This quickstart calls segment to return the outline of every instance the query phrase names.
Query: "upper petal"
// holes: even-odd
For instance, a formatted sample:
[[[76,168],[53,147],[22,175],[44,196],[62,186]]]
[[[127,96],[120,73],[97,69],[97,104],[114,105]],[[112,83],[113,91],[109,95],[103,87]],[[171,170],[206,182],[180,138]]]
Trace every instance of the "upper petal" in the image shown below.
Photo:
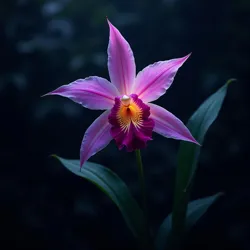
[[[135,74],[136,68],[133,53],[128,42],[124,38],[118,30],[108,21],[110,32],[109,42],[108,49],[108,67],[110,78],[112,83],[116,86],[120,93],[122,95],[126,94],[127,95],[131,94],[131,89],[135,79]]]
[[[99,109],[103,110],[111,108],[113,106],[115,97],[119,95],[118,91],[115,86],[105,79],[100,77],[92,76],[94,77],[89,77],[84,79],[80,79],[73,82],[67,85],[64,85],[51,92],[45,95],[58,95],[69,98],[75,102],[80,104],[87,108],[92,109]]]
[[[90,126],[86,131],[82,141],[80,152],[80,166],[82,166],[90,157],[98,152],[108,145],[109,143],[112,139],[112,137],[110,133],[111,126],[108,121],[108,117],[110,113],[110,110],[107,110],[96,119]]]
[[[150,102],[155,100],[162,96],[171,85],[178,70],[188,58],[190,54],[182,58],[174,59],[165,61],[161,61],[148,66],[138,73],[133,90],[133,93],[137,94],[144,102]]]
[[[151,116],[150,117],[154,120],[155,124],[153,131],[165,137],[181,140],[187,141],[195,143],[199,145],[199,144],[194,138],[191,134],[187,127],[176,117],[171,113],[163,108],[157,105],[150,103],[146,104],[150,107]]]

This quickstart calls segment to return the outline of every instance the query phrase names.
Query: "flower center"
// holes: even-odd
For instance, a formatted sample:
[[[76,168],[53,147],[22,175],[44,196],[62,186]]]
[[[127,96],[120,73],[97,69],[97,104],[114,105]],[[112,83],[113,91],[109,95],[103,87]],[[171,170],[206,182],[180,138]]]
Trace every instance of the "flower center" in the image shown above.
[[[123,96],[121,99],[121,103],[119,111],[117,113],[117,118],[119,122],[121,127],[123,130],[127,130],[129,127],[131,122],[137,127],[141,125],[142,116],[142,112],[143,112],[141,108],[134,100],[127,96]]]
[[[121,150],[125,145],[128,152],[145,147],[147,141],[152,139],[152,133],[154,125],[154,121],[150,118],[150,108],[139,99],[137,95],[132,94],[129,96],[125,95],[121,98],[119,97],[115,98],[115,102],[114,106],[111,110],[109,117],[109,123],[112,125],[111,130],[111,135],[115,140],[117,145]]]
[[[129,96],[125,95],[121,98],[121,101],[124,106],[128,106],[130,104],[131,100],[131,98]]]

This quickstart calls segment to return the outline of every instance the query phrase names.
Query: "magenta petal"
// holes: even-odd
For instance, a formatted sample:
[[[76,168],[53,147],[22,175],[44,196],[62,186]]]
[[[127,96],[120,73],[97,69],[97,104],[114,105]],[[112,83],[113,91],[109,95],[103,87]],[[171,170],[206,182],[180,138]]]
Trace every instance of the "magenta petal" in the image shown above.
[[[100,77],[92,76],[94,77],[89,77],[84,79],[80,79],[73,82],[67,85],[64,85],[51,92],[45,95],[58,95],[69,98],[75,102],[80,104],[87,108],[92,109],[96,109],[101,110],[110,109],[114,104],[114,98],[119,95],[118,91],[115,86],[105,79]]]
[[[127,95],[131,94],[131,89],[135,79],[135,74],[136,68],[133,53],[128,43],[117,29],[108,21],[110,32],[109,42],[108,49],[108,67],[110,78],[112,83],[116,86],[120,93],[122,95],[126,94]]]
[[[82,166],[90,157],[98,152],[107,146],[112,139],[112,137],[110,133],[111,126],[108,121],[108,117],[110,113],[110,110],[107,110],[96,119],[90,126],[86,131],[82,141],[80,152],[80,165]]]
[[[135,93],[145,102],[150,102],[155,100],[162,96],[171,85],[178,70],[188,58],[190,54],[182,58],[174,59],[166,61],[161,61],[148,66],[138,73],[133,90],[133,93]]]
[[[147,104],[150,108],[151,115],[150,117],[154,120],[155,124],[153,131],[165,137],[171,138],[179,140],[187,141],[195,143],[199,145],[199,144],[194,138],[191,134],[187,127],[176,117],[171,113],[163,108],[159,106],[154,104],[149,103]]]

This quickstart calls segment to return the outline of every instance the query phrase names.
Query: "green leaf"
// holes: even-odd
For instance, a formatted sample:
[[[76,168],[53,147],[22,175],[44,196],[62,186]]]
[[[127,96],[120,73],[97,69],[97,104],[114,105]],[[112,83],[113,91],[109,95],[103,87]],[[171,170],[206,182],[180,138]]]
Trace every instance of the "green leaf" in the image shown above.
[[[186,219],[186,229],[189,230],[190,230],[193,225],[206,213],[208,209],[217,199],[223,195],[223,194],[224,193],[220,192],[216,194],[215,195],[199,199],[193,201],[188,204],[187,214]]]
[[[197,164],[200,152],[200,146],[185,141],[181,142],[178,154],[178,160],[176,174],[173,209],[172,216],[168,219],[171,226],[171,244],[174,245],[178,244],[184,236],[185,232],[186,219],[186,215],[190,192],[197,167]],[[201,145],[209,128],[217,117],[222,106],[224,99],[226,95],[228,86],[235,79],[231,79],[222,87],[216,92],[207,99],[196,111],[191,117],[188,122],[187,126],[192,134]],[[157,237],[161,238],[165,235]]]
[[[200,146],[196,145],[192,143],[185,142],[181,142],[179,151],[178,156],[178,161],[176,173],[174,200],[173,210],[172,225],[173,234],[181,234],[185,225],[185,217],[189,196],[190,191],[197,167],[198,158],[200,153]],[[207,99],[197,110],[192,116],[189,120],[187,126],[192,134],[197,140],[201,144],[202,144],[206,133],[211,125],[217,117],[222,106],[224,99],[226,95],[228,86],[234,79],[228,81],[225,85]]]
[[[201,145],[209,128],[217,117],[222,106],[224,99],[226,95],[228,86],[232,82],[236,79],[230,79],[227,83],[216,92],[207,99],[196,111],[191,117],[188,122],[187,126],[191,133]],[[191,183],[195,173],[197,167],[197,163],[199,156],[200,150],[200,146],[190,143],[182,141],[180,147],[178,157],[178,168],[177,166],[179,176],[177,176],[177,183],[181,185],[180,189],[182,191],[187,189]]]
[[[195,200],[189,203],[187,208],[186,221],[186,226],[185,230],[190,230],[193,225],[205,214],[208,209],[219,197],[223,195],[223,193],[217,193],[215,195]],[[171,231],[172,227],[172,214],[169,214],[164,220],[159,229],[155,242],[156,250],[161,250],[166,249]]]
[[[69,160],[61,158],[62,157],[55,156],[68,170],[77,175],[91,182],[96,186],[102,191],[113,201],[120,211],[127,225],[130,229],[135,237],[138,239],[141,245],[145,245],[145,237],[146,233],[145,226],[145,222],[143,214],[136,201],[132,196],[127,186],[114,172],[107,168],[101,165],[89,162],[86,162],[80,170],[80,160]]]

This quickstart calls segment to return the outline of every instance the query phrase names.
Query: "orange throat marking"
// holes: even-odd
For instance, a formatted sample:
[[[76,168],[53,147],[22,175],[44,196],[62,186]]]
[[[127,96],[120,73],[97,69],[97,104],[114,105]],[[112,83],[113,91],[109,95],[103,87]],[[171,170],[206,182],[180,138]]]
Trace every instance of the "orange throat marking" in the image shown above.
[[[120,108],[117,114],[117,117],[119,121],[120,127],[121,125],[122,130],[128,130],[132,121],[135,127],[140,127],[142,123],[142,110],[131,98],[127,96],[123,96],[121,99],[121,103]]]

